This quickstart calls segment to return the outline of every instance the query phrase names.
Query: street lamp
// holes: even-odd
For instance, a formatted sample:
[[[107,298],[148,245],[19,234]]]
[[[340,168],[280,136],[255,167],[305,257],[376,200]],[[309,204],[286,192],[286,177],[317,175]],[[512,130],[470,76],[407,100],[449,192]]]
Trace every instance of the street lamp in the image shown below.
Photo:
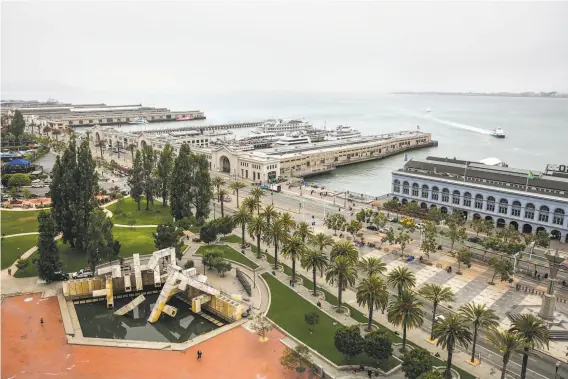
[[[254,267],[253,270],[253,288],[256,288],[256,267]]]
[[[214,221],[216,218],[216,204],[217,203],[213,202],[214,208]]]
[[[274,201],[273,196],[274,192],[272,190],[271,193],[271,204],[274,205]]]

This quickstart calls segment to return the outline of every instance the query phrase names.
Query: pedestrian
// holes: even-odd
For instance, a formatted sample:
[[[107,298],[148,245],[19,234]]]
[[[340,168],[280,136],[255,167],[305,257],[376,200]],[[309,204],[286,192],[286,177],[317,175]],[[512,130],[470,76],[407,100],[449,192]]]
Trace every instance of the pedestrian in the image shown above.
[[[11,268],[8,268],[8,273],[10,277],[11,275]]]
[[[565,286],[566,285],[566,281],[564,279],[562,282],[562,286]]]
[[[372,370],[369,369],[368,372],[368,378],[371,379],[372,377],[372,372],[373,374]]]
[[[539,272],[538,277],[539,282],[541,279],[541,275]]]
[[[317,306],[321,308],[322,305],[320,301],[318,299]]]
[[[44,323],[43,318],[40,318],[40,324],[43,326]]]
[[[197,359],[200,360],[202,355],[202,353],[199,349],[197,352]]]

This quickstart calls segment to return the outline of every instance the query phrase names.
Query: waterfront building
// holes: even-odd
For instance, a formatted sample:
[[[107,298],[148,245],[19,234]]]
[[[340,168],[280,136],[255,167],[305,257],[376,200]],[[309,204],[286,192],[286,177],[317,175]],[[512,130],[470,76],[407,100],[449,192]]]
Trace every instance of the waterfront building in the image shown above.
[[[534,233],[539,230],[547,230],[553,238],[563,242],[568,242],[568,174],[560,170],[533,171],[507,167],[497,161],[491,164],[436,157],[429,157],[423,160],[410,159],[403,168],[392,172],[392,188],[391,197],[403,203],[415,202],[423,209],[438,207],[444,214],[456,211],[462,212],[468,220],[483,218],[493,221],[497,227],[511,226],[524,233]]]

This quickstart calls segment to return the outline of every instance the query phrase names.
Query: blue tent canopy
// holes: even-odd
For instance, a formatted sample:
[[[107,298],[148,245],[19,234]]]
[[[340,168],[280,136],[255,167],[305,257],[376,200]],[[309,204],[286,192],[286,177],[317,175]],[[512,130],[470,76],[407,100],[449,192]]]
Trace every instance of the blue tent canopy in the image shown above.
[[[16,159],[9,162],[5,163],[5,166],[25,165],[30,165],[31,163],[30,161],[22,159]]]

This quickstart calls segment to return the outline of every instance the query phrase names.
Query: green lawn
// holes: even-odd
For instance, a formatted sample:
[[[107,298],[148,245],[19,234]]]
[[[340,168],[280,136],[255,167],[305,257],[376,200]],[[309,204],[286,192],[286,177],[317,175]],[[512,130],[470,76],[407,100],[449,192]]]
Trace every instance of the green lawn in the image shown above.
[[[137,204],[131,197],[123,199],[122,204],[114,203],[106,208],[112,212],[113,212],[113,219],[114,223],[128,225],[129,220],[136,220],[136,225],[156,225],[172,221],[173,219],[170,213],[170,206],[163,207],[161,202],[155,200],[153,209],[150,204],[150,210],[145,211],[145,201],[141,201],[141,209],[139,212]]]
[[[259,266],[241,253],[228,246],[224,245],[209,245],[199,247],[196,253],[197,255],[201,255],[206,253],[215,251],[223,254],[224,258],[240,263],[252,269],[258,268]]]
[[[28,236],[23,236],[7,238],[2,239],[1,244],[0,254],[1,260],[1,268],[4,269],[10,266],[23,254],[32,247],[36,246],[38,239],[38,235],[26,235]]]
[[[0,211],[0,219],[1,217],[0,227],[2,235],[7,235],[31,232],[38,232],[38,223],[37,218],[40,212],[39,210],[35,211]],[[49,212],[49,209],[45,210]]]
[[[237,243],[241,244],[242,238],[239,237],[235,235],[227,235],[229,236],[219,238],[222,241],[232,243]]]
[[[151,253],[156,251],[152,234],[153,229],[149,228],[121,228],[113,227],[113,234],[114,238],[119,240],[121,244],[120,256],[124,258],[131,257],[134,253],[138,253],[142,255]],[[62,270],[65,272],[73,272],[88,266],[88,257],[86,253],[77,250],[59,240],[57,244],[62,264]],[[17,277],[22,277],[37,276],[37,272],[36,265],[30,262],[29,266],[23,270],[18,270],[15,275]],[[31,256],[31,259],[38,257],[37,252]],[[12,237],[15,239],[20,237]]]

